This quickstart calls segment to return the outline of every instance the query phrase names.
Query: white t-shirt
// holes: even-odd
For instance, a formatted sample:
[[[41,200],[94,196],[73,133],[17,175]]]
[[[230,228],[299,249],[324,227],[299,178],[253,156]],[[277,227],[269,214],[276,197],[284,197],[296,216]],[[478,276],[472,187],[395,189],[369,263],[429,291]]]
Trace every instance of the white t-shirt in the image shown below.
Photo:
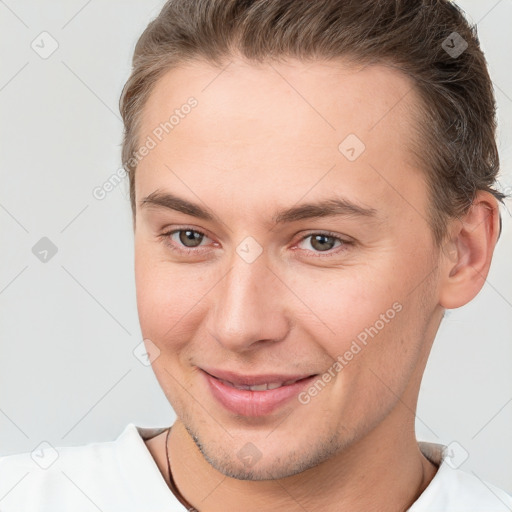
[[[167,428],[142,428],[129,423],[116,441],[92,443],[83,446],[55,448],[45,443],[31,453],[13,455],[0,458],[0,512],[185,512],[185,508],[171,492],[143,440],[156,436]],[[452,467],[448,462],[443,445],[419,442],[422,452],[440,468],[427,488],[408,511],[412,512],[512,512],[512,496],[468,473]]]

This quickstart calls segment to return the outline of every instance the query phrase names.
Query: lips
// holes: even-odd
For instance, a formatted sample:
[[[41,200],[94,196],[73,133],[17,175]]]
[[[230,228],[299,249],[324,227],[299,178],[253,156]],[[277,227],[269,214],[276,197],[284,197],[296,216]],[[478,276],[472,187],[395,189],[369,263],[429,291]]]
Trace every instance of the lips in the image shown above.
[[[254,417],[268,415],[299,394],[301,390],[311,382],[317,375],[306,374],[298,375],[270,374],[250,376],[237,374],[231,372],[214,369],[202,369],[202,373],[206,380],[210,391],[217,402],[230,412],[244,416]]]
[[[238,384],[223,380],[219,379],[223,383],[237,389],[255,391],[263,391],[276,389],[288,385],[293,384],[297,380],[290,380],[283,382],[275,382],[265,383],[257,385],[251,385],[253,386],[248,385]]]
[[[276,383],[280,386],[290,384],[300,380],[311,376],[313,374],[261,374],[252,376],[239,374],[229,371],[202,367],[201,369],[213,377],[225,382],[235,387],[246,386],[256,386]]]

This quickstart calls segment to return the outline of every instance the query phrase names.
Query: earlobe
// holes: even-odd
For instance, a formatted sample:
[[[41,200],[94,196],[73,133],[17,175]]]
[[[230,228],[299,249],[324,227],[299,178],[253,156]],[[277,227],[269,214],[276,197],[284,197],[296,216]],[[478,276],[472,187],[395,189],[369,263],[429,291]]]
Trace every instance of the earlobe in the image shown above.
[[[497,201],[489,192],[479,191],[469,211],[462,217],[453,221],[450,238],[443,248],[440,257],[441,277],[439,303],[444,309],[455,309],[468,303],[479,293],[487,277],[489,270],[495,245],[499,236],[500,226],[499,209]]]

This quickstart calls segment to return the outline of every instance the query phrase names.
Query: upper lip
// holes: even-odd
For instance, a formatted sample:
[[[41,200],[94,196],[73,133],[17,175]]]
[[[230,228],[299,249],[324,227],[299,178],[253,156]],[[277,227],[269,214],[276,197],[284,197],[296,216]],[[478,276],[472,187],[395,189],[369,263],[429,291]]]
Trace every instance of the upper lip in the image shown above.
[[[316,374],[270,374],[248,375],[243,375],[229,371],[202,367],[201,370],[202,370],[211,376],[221,380],[229,382],[236,385],[254,386],[272,383],[282,383],[292,381],[297,381],[314,375]]]

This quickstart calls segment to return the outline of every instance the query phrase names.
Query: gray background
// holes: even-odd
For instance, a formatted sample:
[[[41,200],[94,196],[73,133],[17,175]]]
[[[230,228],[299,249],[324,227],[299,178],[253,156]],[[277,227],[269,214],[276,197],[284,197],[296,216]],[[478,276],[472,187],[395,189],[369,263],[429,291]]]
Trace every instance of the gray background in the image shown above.
[[[44,2],[0,0],[2,45],[0,60],[1,148],[0,231],[0,456],[33,450],[43,439],[58,447],[116,438],[129,421],[141,426],[166,426],[173,421],[174,415],[149,367],[144,366],[132,353],[141,341],[135,301],[132,236],[127,179],[100,201],[91,194],[119,169],[122,126],[117,106],[122,87],[129,74],[131,56],[138,36],[163,5],[162,1],[81,0]],[[418,438],[447,444],[454,442],[455,455],[462,468],[512,492],[512,268],[511,200],[503,210],[503,231],[487,282],[473,303],[448,313],[438,334],[426,372],[418,410]],[[490,1],[467,0],[458,2],[478,26],[479,36],[489,64],[499,106],[499,145],[502,162],[501,189],[512,192],[512,74],[510,60],[512,45],[512,0]],[[59,251],[42,263],[31,250],[42,237],[48,237]],[[33,40],[39,52],[51,50],[52,39],[39,35],[46,30],[58,44],[57,50],[45,60],[31,46]]]

